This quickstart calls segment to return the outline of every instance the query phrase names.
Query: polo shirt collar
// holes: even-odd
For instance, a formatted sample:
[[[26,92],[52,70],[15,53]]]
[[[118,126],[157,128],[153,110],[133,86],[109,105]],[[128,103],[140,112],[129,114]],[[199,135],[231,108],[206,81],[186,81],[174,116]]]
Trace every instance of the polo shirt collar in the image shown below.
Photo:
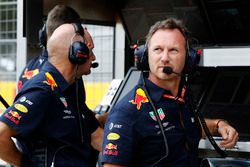
[[[65,90],[69,87],[69,84],[62,75],[50,62],[46,61],[43,67],[42,66],[42,71],[47,72],[49,72],[53,77],[55,81],[63,92]]]
[[[166,95],[173,96],[172,92],[170,90],[166,90],[158,86],[151,81],[147,78],[146,77],[141,75],[141,78],[139,82],[139,85],[144,88],[145,87],[143,82],[142,77],[144,77],[144,81],[145,81],[146,88],[150,96],[153,101],[157,102],[164,96],[162,95]],[[183,98],[184,96],[186,88],[185,87],[183,82],[182,81],[179,87],[178,96],[176,97],[180,97]],[[185,90],[183,90],[184,88]]]
[[[159,87],[152,82],[147,78],[144,77],[145,84],[144,86],[142,78],[139,82],[139,85],[144,89],[146,85],[146,89],[149,94],[149,95],[153,101],[157,102],[161,99],[163,95],[166,91],[162,88]]]

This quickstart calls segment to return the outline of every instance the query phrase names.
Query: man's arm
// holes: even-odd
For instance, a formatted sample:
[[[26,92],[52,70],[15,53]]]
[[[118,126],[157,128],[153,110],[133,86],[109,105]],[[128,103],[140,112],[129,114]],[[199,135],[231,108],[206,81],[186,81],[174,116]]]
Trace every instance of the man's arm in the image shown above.
[[[104,126],[108,116],[108,112],[101,114],[95,114],[95,116],[98,121],[101,128],[104,128]]]
[[[239,138],[238,133],[237,131],[224,120],[220,119],[205,119],[207,125],[209,130],[212,135],[222,135],[220,136],[224,139],[220,142],[220,147],[227,148],[233,148],[236,144]],[[205,137],[205,134],[203,129],[202,136]]]
[[[17,149],[15,144],[11,138],[11,137],[15,136],[16,132],[4,123],[0,121],[0,157],[3,160],[9,163],[14,165],[15,166],[20,166],[21,160],[21,156],[22,156],[21,152]]]
[[[104,167],[123,167],[121,166],[116,164],[106,163],[105,162]]]
[[[91,135],[91,143],[92,147],[100,152],[102,151],[102,146],[104,133],[102,128],[98,127]]]

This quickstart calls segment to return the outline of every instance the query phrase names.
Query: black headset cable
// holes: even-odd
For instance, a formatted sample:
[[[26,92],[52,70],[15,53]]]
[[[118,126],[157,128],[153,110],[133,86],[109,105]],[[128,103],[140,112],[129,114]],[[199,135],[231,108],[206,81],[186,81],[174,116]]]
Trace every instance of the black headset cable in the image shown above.
[[[188,82],[186,82],[188,95],[188,99],[187,100],[191,110],[196,116],[200,122],[205,133],[208,139],[214,148],[217,153],[223,158],[228,157],[227,153],[221,149],[215,141],[213,137],[208,128],[204,118],[200,111],[200,107],[202,103],[205,96],[206,96],[209,89],[209,85],[211,85],[212,80],[210,76],[210,82],[208,83],[199,100],[195,105],[193,95]],[[211,76],[215,76],[213,73]]]
[[[75,77],[75,81],[76,87],[75,86],[76,90],[75,88],[76,98],[77,110],[79,122],[80,131],[81,139],[81,143],[84,143],[83,126],[83,121],[82,119],[84,119],[84,115],[83,114],[83,118],[81,118],[82,113],[80,107],[79,101],[78,90],[79,90],[78,87],[77,70],[78,72],[78,63],[76,67]]]
[[[10,107],[10,106],[7,102],[1,95],[0,93],[0,100],[5,107],[6,108]]]
[[[168,156],[168,150],[169,152],[167,138],[164,131],[163,126],[161,122],[161,120],[158,113],[157,112],[156,108],[146,88],[145,80],[143,74],[143,73],[142,71],[141,78],[142,76],[143,85],[142,89],[143,89],[145,93],[147,98],[148,98],[150,104],[153,109],[153,111],[156,117],[159,127],[163,137],[165,148],[165,155],[157,161],[152,165],[149,167],[153,167],[155,166],[164,159]]]

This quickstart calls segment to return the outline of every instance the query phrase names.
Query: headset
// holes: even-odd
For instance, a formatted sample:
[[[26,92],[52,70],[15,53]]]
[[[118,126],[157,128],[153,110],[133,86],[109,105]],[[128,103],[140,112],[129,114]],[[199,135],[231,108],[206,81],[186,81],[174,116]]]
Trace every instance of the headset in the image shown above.
[[[84,42],[77,41],[75,42],[71,42],[71,45],[69,51],[69,60],[74,64],[82,64],[86,62],[89,58],[89,50],[87,46]],[[44,24],[42,28],[39,31],[39,43],[40,43],[42,47],[46,48],[47,40],[46,24]],[[77,35],[81,35],[83,38],[84,34],[84,31],[82,25],[79,23],[72,23],[73,27],[74,26],[76,36]]]
[[[39,38],[39,42],[42,47],[46,48],[47,40],[47,39],[46,24],[44,24],[42,28],[39,30],[38,34]]]
[[[148,56],[148,50],[146,46],[145,45],[141,45],[136,48],[135,48],[134,52],[135,60],[135,66],[136,66],[138,70],[147,71],[149,71]],[[198,54],[197,50],[194,49],[194,48],[187,46],[187,52],[185,64],[183,72],[185,74],[192,74],[195,70],[198,65],[198,64],[200,60],[200,54]]]
[[[69,51],[69,60],[74,64],[82,64],[86,62],[89,58],[89,50],[87,46],[84,42],[76,41],[75,42],[71,42],[71,45]],[[74,27],[75,31],[75,35],[82,35],[80,36],[84,37],[84,31],[82,25],[79,23],[72,23],[72,24]]]

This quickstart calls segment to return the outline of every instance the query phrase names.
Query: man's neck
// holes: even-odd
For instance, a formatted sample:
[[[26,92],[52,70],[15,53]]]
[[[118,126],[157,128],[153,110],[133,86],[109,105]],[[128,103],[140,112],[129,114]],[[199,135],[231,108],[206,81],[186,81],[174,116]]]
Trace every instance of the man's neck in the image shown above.
[[[148,79],[155,84],[160,87],[166,90],[168,90],[173,94],[171,95],[176,96],[178,95],[178,91],[181,79],[181,77],[178,77],[178,76],[171,79],[167,79],[165,80],[157,78],[155,75],[149,74],[149,78]]]
[[[74,66],[71,64],[66,62],[64,63],[53,61],[48,60],[50,61],[50,62],[60,73],[69,84],[71,84],[75,81],[76,75],[76,71],[75,73],[76,69],[75,66]]]

